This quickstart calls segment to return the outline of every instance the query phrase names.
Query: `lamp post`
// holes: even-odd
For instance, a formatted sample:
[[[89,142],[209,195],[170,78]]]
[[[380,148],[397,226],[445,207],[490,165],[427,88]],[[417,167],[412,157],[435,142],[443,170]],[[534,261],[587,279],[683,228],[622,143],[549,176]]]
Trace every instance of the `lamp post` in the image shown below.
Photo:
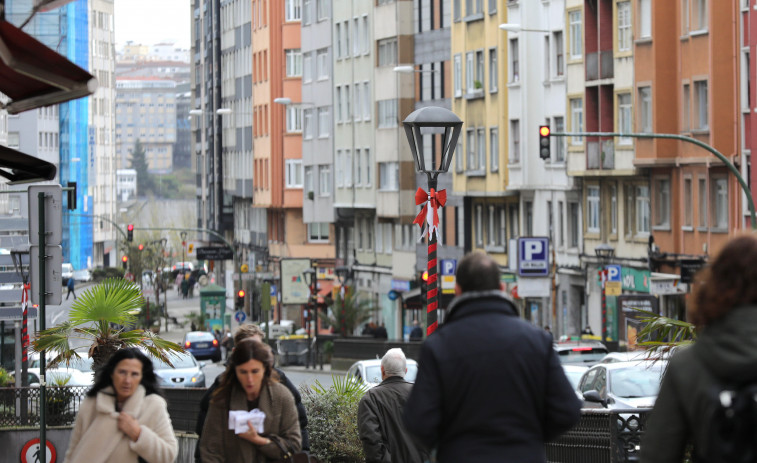
[[[424,192],[420,187],[416,193],[416,204],[422,204],[424,194],[426,198],[424,207],[414,222],[424,227],[428,227],[428,255],[427,266],[429,277],[428,281],[426,330],[427,336],[433,333],[438,326],[437,309],[438,305],[437,284],[437,262],[436,251],[437,245],[438,207],[443,206],[446,201],[446,192],[436,192],[438,174],[448,172],[461,129],[464,122],[452,112],[442,107],[429,106],[413,111],[403,122],[405,131],[416,166],[416,172],[426,173],[429,192]],[[441,152],[438,167],[432,158],[431,165],[427,166],[423,146],[423,135],[438,133],[442,131]]]
[[[595,254],[603,264],[600,271],[601,291],[602,319],[602,342],[607,343],[607,314],[606,293],[605,289],[606,283],[606,267],[613,257],[615,252],[614,248],[610,245],[606,243],[603,243],[595,247]]]
[[[182,275],[184,275],[185,259],[186,240],[187,234],[186,232],[182,231],[180,234],[182,242],[182,261],[181,265],[182,267]]]
[[[313,356],[312,347],[310,340],[310,331],[309,326],[306,331],[308,338],[308,360],[306,363],[306,370],[309,366],[312,359],[314,369],[317,362],[318,352],[317,333],[318,335],[318,319],[317,296],[317,263],[313,260],[311,268],[305,270],[302,274],[305,281],[310,288],[310,294],[308,308],[309,312],[307,317],[308,323],[310,326],[309,320],[314,317],[315,330],[314,334],[315,356]]]

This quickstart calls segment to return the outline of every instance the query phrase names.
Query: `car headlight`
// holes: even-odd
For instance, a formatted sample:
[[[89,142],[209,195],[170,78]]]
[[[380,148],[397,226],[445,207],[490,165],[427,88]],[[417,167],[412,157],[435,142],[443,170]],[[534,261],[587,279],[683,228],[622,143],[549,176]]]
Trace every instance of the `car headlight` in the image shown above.
[[[201,381],[204,380],[204,375],[203,373],[199,373],[199,374],[192,376],[190,380],[191,383],[196,383]]]

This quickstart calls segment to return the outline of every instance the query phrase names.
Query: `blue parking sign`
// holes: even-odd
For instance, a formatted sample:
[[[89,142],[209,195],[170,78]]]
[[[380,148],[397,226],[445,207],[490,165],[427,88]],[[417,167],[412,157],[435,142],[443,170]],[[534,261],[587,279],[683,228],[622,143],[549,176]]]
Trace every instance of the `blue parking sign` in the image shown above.
[[[456,275],[456,259],[442,259],[441,262],[441,275]]]
[[[529,277],[541,277],[549,275],[549,237],[522,237],[518,239],[518,275]]]
[[[604,265],[607,272],[607,282],[621,282],[621,265]]]

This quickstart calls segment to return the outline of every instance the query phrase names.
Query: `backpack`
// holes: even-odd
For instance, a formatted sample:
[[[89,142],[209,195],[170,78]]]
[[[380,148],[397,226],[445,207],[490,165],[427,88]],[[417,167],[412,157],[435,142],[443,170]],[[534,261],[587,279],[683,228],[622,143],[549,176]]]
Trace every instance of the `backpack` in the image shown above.
[[[728,386],[715,389],[710,399],[714,406],[714,411],[711,421],[710,438],[705,461],[712,463],[757,463],[757,383],[750,383],[739,386]]]

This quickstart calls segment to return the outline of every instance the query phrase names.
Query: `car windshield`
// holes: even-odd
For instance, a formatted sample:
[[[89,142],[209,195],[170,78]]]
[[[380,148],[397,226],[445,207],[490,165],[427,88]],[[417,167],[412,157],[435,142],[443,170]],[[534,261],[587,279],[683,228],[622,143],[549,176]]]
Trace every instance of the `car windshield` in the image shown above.
[[[610,391],[618,397],[629,398],[648,397],[657,396],[659,391],[662,375],[662,369],[658,366],[649,366],[651,367],[631,368],[627,368],[610,371]]]
[[[211,333],[205,332],[193,332],[195,333],[189,332],[191,333],[187,333],[186,338],[187,340],[192,342],[199,341],[211,341],[216,338]]]
[[[573,348],[561,350],[557,352],[561,363],[587,363],[599,361],[607,354],[607,350],[603,347],[575,347]]]
[[[192,368],[197,366],[192,356],[185,354],[179,354],[178,357],[172,355],[168,357],[173,365],[173,369],[186,368]],[[172,367],[158,359],[152,358],[152,361],[154,366],[154,370],[159,370],[172,369]]]

